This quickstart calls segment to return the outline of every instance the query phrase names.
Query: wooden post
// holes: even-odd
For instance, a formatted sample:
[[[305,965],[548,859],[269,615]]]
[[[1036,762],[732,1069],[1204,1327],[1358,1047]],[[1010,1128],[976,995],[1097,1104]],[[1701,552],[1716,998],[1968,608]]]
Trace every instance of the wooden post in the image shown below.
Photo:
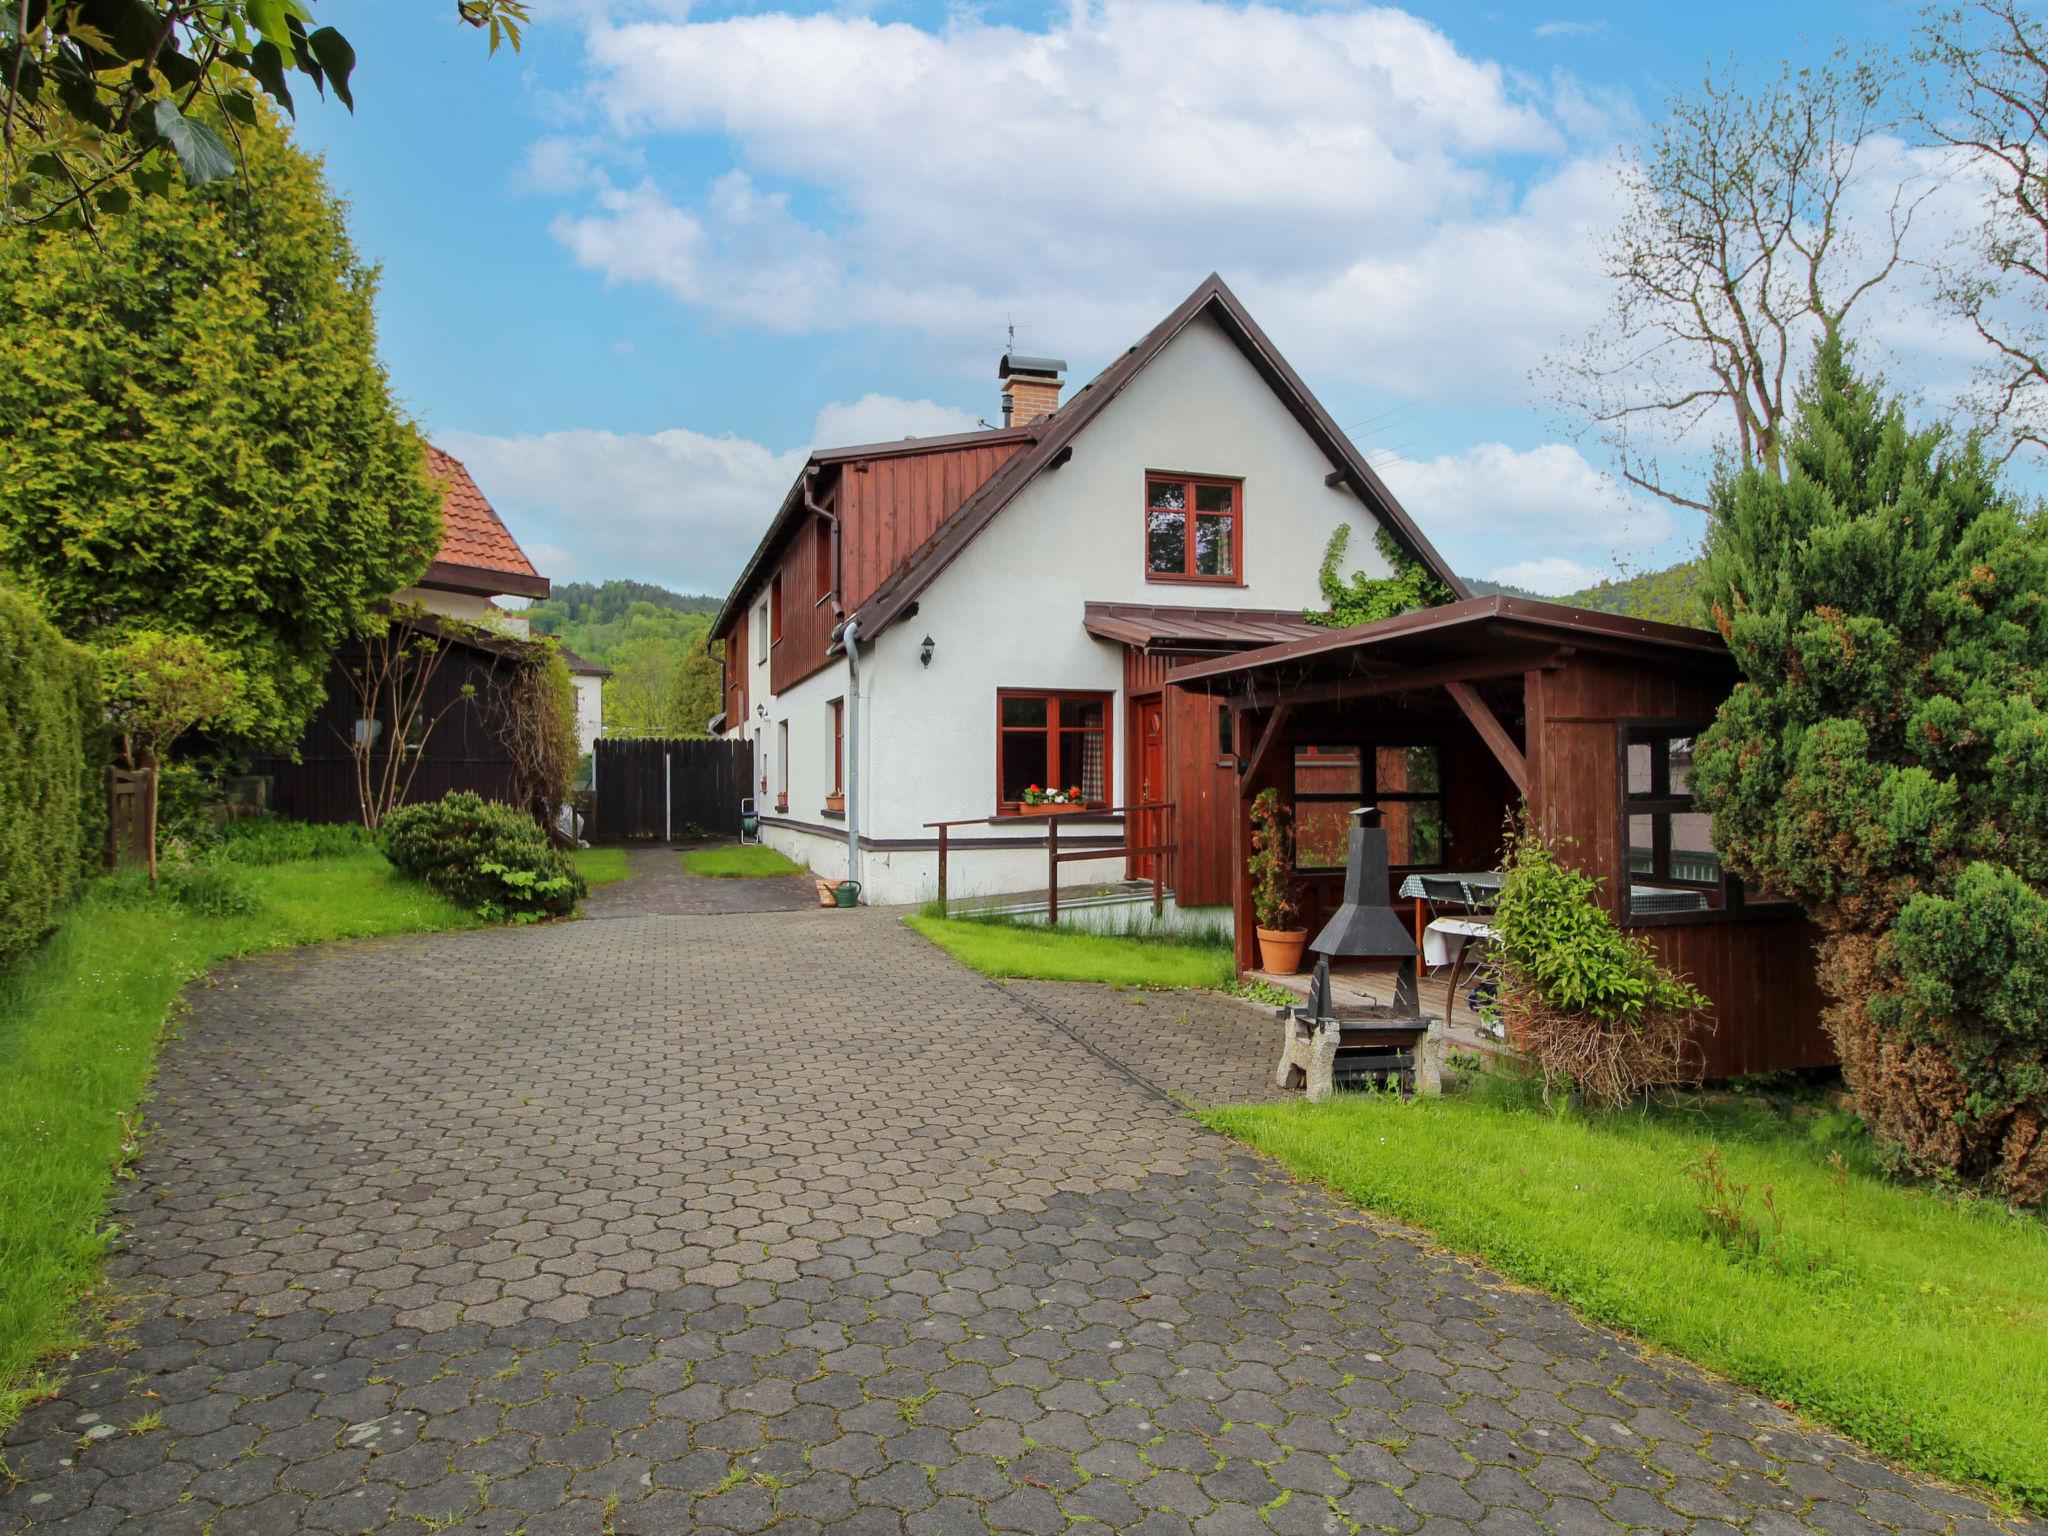
[[[1047,815],[1048,884],[1048,927],[1056,927],[1058,920],[1058,883],[1059,873],[1057,837],[1058,813]]]
[[[948,827],[944,822],[938,826],[937,871],[938,900],[944,916],[948,914]]]
[[[1156,850],[1151,856],[1154,916],[1156,920],[1163,916],[1163,878],[1166,853],[1165,848],[1171,813],[1170,807],[1154,814],[1153,823],[1159,828],[1160,834],[1155,840]]]

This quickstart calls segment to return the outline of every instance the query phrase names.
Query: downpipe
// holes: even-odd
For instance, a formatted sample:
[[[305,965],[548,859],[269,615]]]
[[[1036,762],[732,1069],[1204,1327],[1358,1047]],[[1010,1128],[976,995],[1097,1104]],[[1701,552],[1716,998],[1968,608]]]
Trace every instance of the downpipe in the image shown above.
[[[848,660],[849,672],[846,712],[846,809],[848,860],[848,880],[861,881],[860,842],[860,714],[861,697],[858,652],[858,619],[850,617],[841,628],[841,640]]]

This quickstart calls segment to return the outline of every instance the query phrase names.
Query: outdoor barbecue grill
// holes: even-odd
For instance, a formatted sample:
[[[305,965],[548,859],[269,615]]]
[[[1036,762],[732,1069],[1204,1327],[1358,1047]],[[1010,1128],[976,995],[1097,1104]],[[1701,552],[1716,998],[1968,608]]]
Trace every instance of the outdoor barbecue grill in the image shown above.
[[[1415,944],[1389,902],[1388,843],[1375,806],[1352,811],[1343,902],[1308,947],[1318,955],[1306,1004],[1277,1012],[1290,1022],[1278,1080],[1290,1087],[1299,1070],[1314,1101],[1322,1096],[1319,1056],[1328,1055],[1329,1087],[1381,1086],[1393,1082],[1405,1091],[1417,1087],[1417,1071],[1432,1021],[1420,1009],[1414,972]],[[1335,1004],[1332,994],[1332,963],[1396,959],[1395,999],[1389,1004]],[[1335,1033],[1334,1052],[1315,1050],[1316,1037],[1325,1029]],[[1424,1091],[1436,1091],[1434,1063],[1424,1063]]]

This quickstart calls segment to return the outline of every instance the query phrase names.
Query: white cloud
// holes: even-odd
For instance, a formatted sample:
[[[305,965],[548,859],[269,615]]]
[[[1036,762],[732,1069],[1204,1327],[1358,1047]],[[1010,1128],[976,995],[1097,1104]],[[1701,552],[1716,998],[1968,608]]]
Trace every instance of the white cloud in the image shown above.
[[[847,14],[589,22],[590,97],[618,161],[648,160],[661,142],[722,143],[733,167],[697,186],[635,171],[613,183],[590,169],[601,160],[579,139],[535,151],[528,171],[536,186],[596,177],[553,227],[576,262],[613,282],[648,284],[718,320],[796,334],[875,327],[916,331],[968,364],[1014,315],[1044,350],[1098,358],[1126,346],[1210,269],[1221,270],[1260,313],[1301,318],[1279,341],[1305,366],[1395,386],[1419,380],[1518,399],[1534,355],[1591,311],[1584,230],[1607,216],[1612,176],[1570,160],[1577,134],[1604,132],[1618,110],[1563,76],[1544,84],[1463,53],[1432,25],[1389,7],[1294,10],[1226,0],[1101,0],[1071,7],[1040,32],[990,23],[965,10],[934,30]]]
[[[1489,573],[1487,579],[1549,596],[1556,596],[1576,592],[1592,585],[1612,571],[1599,569],[1562,557],[1552,556],[1517,562],[1497,568]]]
[[[1586,21],[1560,19],[1542,22],[1533,29],[1534,36],[1542,39],[1591,37],[1603,34],[1607,28],[1606,20]]]
[[[1569,444],[1552,442],[1522,451],[1494,441],[1426,460],[1394,457],[1378,464],[1379,471],[1424,532],[1461,568],[1504,570],[1558,562],[1582,573],[1587,557],[1609,565],[1617,556],[1667,552],[1681,531],[1665,505],[1632,496]],[[1498,578],[1520,585],[1533,585],[1508,574]],[[1511,565],[1503,566],[1503,556],[1516,557]]]
[[[558,580],[630,576],[686,591],[723,595],[805,460],[805,448],[778,453],[748,440],[676,429],[648,435],[579,430],[510,438],[439,430],[434,440],[464,461],[498,511],[546,575]]]
[[[819,411],[812,439],[820,447],[837,447],[890,441],[905,437],[925,437],[972,431],[980,424],[973,413],[927,399],[909,400],[870,392],[852,403],[832,402]]]

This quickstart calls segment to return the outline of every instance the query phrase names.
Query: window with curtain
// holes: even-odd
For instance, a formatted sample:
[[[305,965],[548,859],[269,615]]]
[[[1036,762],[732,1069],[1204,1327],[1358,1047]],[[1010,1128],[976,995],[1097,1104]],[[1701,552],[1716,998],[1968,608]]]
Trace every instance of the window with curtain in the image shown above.
[[[998,697],[998,798],[1000,811],[1014,811],[1028,789],[1079,788],[1086,805],[1108,806],[1111,778],[1109,722],[1110,694],[1096,692],[1081,693],[1002,690]]]

